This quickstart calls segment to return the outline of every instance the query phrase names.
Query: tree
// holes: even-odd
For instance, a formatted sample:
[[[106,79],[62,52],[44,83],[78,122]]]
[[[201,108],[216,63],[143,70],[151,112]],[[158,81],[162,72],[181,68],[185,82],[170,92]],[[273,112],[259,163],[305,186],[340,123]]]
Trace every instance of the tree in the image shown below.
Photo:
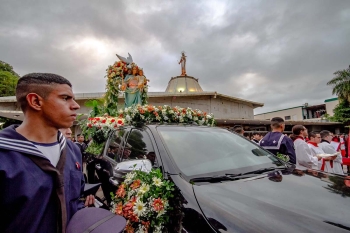
[[[350,65],[349,68],[344,70],[341,70],[337,71],[334,73],[335,77],[326,84],[329,85],[333,86],[332,94],[336,94],[338,97],[340,102],[342,100],[349,102],[350,102]]]
[[[15,94],[15,88],[19,78],[19,75],[14,71],[12,66],[7,63],[0,61],[0,97],[9,96],[14,96]]]
[[[15,94],[15,90],[19,77],[19,75],[14,71],[12,66],[5,62],[1,61],[0,62],[0,97],[9,96],[14,96]],[[6,118],[0,117],[0,123],[4,123],[0,125],[0,127],[4,128],[12,124],[16,124],[20,122],[21,121]]]

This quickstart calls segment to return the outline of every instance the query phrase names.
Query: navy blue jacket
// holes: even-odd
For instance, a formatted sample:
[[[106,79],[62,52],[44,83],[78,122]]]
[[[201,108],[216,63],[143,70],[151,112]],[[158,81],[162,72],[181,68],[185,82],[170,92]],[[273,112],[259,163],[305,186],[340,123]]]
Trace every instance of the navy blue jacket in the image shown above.
[[[293,163],[294,165],[296,162],[296,157],[293,140],[279,132],[268,132],[263,138],[260,142],[260,146],[274,154],[277,155],[278,152],[284,155],[288,155],[290,159],[289,162]]]
[[[27,155],[43,157],[45,156],[36,148],[34,144],[15,131],[15,125],[0,131],[0,232],[24,232],[28,233],[37,232],[44,232],[46,233],[57,232],[57,224],[58,202],[57,198],[55,194],[54,179],[52,175],[41,170]],[[64,187],[68,222],[76,211],[84,207],[83,202],[79,199],[84,189],[84,180],[82,170],[82,163],[79,148],[70,141],[65,139],[59,131],[58,136],[58,141],[60,145],[61,151],[66,147],[66,159],[64,171]]]

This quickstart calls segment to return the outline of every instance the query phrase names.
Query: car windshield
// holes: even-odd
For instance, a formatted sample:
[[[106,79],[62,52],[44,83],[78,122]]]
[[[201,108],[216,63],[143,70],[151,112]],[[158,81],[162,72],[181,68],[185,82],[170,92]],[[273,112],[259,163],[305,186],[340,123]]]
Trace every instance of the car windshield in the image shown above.
[[[184,127],[165,126],[157,128],[166,147],[168,152],[171,156],[178,167],[185,176],[199,176],[212,173],[237,173],[251,171],[255,169],[260,169],[266,167],[276,167],[282,164],[273,155],[253,143],[242,137],[228,131],[224,129],[207,127]]]

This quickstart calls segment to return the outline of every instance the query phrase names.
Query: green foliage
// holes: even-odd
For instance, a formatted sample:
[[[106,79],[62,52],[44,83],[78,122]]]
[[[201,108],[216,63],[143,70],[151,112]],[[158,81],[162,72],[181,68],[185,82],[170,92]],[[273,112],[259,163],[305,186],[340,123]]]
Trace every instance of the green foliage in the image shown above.
[[[348,124],[350,123],[350,103],[346,100],[341,99],[340,98],[339,103],[333,110],[334,114],[332,117],[329,117],[330,120],[335,122],[339,122],[343,123]]]
[[[288,155],[285,155],[278,152],[276,156],[280,159],[285,162],[289,162],[290,159]]]
[[[19,78],[19,75],[14,71],[12,66],[9,64],[0,60],[0,71],[6,71],[10,73],[14,76],[18,78]]]
[[[87,147],[86,152],[94,155],[101,155],[102,153],[102,151],[104,147],[104,143],[100,144],[99,144],[94,141],[88,146],[88,149]]]
[[[15,94],[15,89],[18,81],[18,77],[14,75],[10,72],[8,71],[4,71],[0,70],[0,97],[9,96],[14,96]]]
[[[15,90],[19,77],[19,75],[14,71],[12,66],[7,63],[0,61],[0,97],[10,96],[14,96],[15,94]],[[0,125],[0,128],[5,128],[10,125],[15,124],[19,124],[22,122],[17,120],[0,117],[0,122],[5,124]]]
[[[333,88],[332,93],[337,95],[340,101],[341,100],[345,100],[349,102],[350,102],[350,65],[348,69],[346,69],[337,71],[334,73],[335,77],[326,84],[329,85],[333,86]]]

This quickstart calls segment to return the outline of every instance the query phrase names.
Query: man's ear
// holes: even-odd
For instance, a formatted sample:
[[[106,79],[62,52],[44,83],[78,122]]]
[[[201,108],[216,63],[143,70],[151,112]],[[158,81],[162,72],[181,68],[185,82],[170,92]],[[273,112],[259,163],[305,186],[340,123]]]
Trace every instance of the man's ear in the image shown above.
[[[28,107],[32,108],[34,110],[40,111],[43,103],[43,98],[37,94],[35,93],[31,93],[27,94],[26,98],[28,105]]]

